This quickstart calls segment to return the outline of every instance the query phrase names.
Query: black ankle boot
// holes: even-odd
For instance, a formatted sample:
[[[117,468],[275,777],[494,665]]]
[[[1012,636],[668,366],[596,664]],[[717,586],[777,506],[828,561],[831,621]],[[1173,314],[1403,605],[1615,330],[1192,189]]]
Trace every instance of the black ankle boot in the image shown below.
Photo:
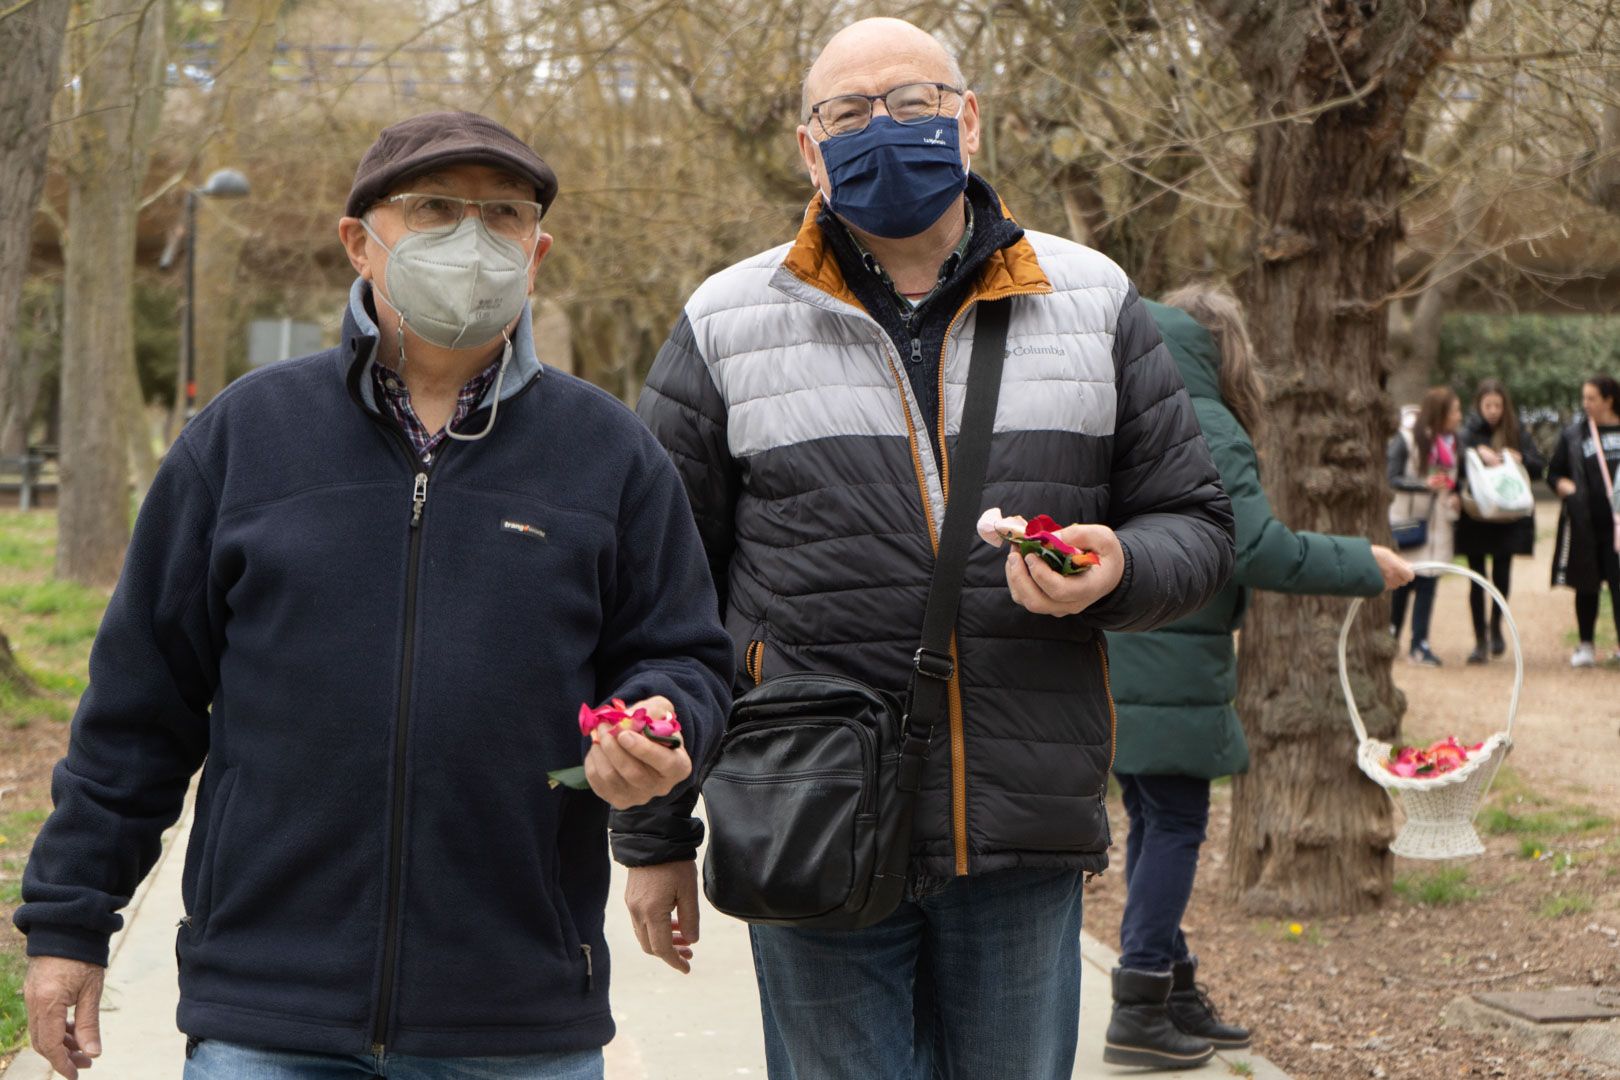
[[[1175,964],[1172,970],[1173,988],[1168,1004],[1169,1014],[1174,1024],[1181,1032],[1207,1040],[1220,1050],[1247,1048],[1251,1042],[1250,1032],[1246,1029],[1221,1022],[1217,1012],[1204,989],[1196,983],[1197,960]]]
[[[1202,1065],[1214,1055],[1215,1049],[1210,1040],[1184,1033],[1172,1021],[1168,1005],[1173,987],[1173,976],[1116,967],[1112,973],[1114,1007],[1105,1038],[1104,1062],[1150,1069],[1179,1069]]]
[[[1500,628],[1492,630],[1491,643],[1491,655],[1494,657],[1499,657],[1505,654],[1507,647]]]
[[[1480,639],[1465,661],[1470,665],[1482,665],[1487,663],[1489,658],[1486,640]]]

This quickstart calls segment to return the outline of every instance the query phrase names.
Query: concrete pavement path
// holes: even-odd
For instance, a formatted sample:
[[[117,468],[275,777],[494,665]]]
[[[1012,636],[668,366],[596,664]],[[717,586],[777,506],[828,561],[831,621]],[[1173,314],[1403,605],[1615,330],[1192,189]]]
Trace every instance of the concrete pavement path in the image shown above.
[[[683,976],[640,952],[620,903],[623,876],[618,870],[610,900],[609,941],[615,959],[614,1008],[620,1035],[606,1050],[607,1080],[723,1080],[735,1077],[766,1077],[759,1010],[745,926],[706,908],[692,976]],[[180,885],[191,818],[189,801],[186,813],[166,838],[164,855],[126,911],[126,928],[114,939],[103,1007],[104,1055],[86,1075],[92,1080],[179,1080],[185,1042],[174,1026],[178,992],[174,953],[175,925],[183,912]],[[1093,1078],[1139,1074],[1101,1063],[1102,1042],[1109,1015],[1108,973],[1117,955],[1088,935],[1081,935],[1084,966],[1079,1059],[1073,1077]],[[1228,1067],[1243,1061],[1257,1080],[1289,1080],[1284,1074],[1254,1053],[1223,1054],[1205,1068],[1185,1072],[1140,1074],[1163,1080],[1212,1080],[1238,1072]],[[0,1080],[50,1080],[49,1067],[36,1055],[24,1051]],[[668,1016],[698,1016],[693,1026],[669,1025]]]

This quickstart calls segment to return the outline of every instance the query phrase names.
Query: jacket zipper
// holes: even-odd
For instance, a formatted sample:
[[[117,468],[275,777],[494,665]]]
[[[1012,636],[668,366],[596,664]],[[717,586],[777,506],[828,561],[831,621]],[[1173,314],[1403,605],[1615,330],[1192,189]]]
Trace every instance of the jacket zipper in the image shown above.
[[[965,724],[960,679],[961,668],[956,636],[953,631],[949,648],[955,670],[947,685],[947,706],[950,736],[953,843],[956,876],[965,876],[970,872],[969,851],[967,837],[967,809]],[[939,360],[938,391],[938,430],[939,462],[943,500],[948,504],[950,489],[950,458],[946,448],[946,356],[952,335],[968,310],[976,303],[1035,293],[1041,290],[1026,289],[987,296],[969,296],[951,319],[943,336]],[[934,545],[937,554],[937,539]]]
[[[952,809],[956,876],[967,876],[970,868],[967,843],[965,738],[960,686],[960,665],[953,633],[950,652],[957,669],[949,681],[947,698],[952,749]],[[1024,295],[1043,295],[1051,293],[1051,286],[1002,290],[971,295],[966,299],[948,325],[941,344],[939,387],[939,434],[942,501],[949,499],[949,460],[945,448],[945,359],[951,335],[966,312],[976,303]],[[891,375],[901,399],[913,465],[931,546],[937,556],[938,538],[916,430],[901,374],[895,363],[896,350],[887,333],[879,327],[879,340]],[[913,337],[913,353],[920,349],[920,341]],[[819,285],[801,277],[810,286],[824,292]]]
[[[757,687],[763,682],[763,662],[764,642],[760,640],[755,640],[750,642],[745,653],[745,671]]]
[[[398,963],[398,941],[403,865],[404,798],[412,676],[414,665],[415,626],[422,531],[422,520],[428,493],[429,477],[449,446],[441,446],[425,468],[402,431],[378,417],[378,422],[396,437],[414,469],[412,489],[399,704],[392,750],[392,779],[385,929],[380,986],[372,1035],[372,1052],[380,1057],[385,1051]]]
[[[1099,630],[1096,642],[1101,662],[1105,695],[1108,703],[1110,730],[1110,750],[1108,767],[1104,774],[1103,783],[1103,792],[1107,791],[1107,775],[1112,772],[1117,746],[1117,716],[1115,703],[1111,688],[1108,653],[1104,639]]]

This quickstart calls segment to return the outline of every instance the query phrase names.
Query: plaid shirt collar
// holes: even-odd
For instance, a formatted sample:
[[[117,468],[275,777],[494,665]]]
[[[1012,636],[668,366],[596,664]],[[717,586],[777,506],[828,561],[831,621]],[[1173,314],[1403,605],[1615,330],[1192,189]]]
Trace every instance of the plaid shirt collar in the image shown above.
[[[448,438],[447,431],[453,428],[458,429],[467,416],[476,410],[494,382],[502,359],[498,358],[467,382],[459,391],[455,410],[445,428],[430,434],[418,416],[411,403],[409,391],[404,381],[396,372],[377,363],[371,365],[376,399],[383,412],[394,420],[404,432],[424,465],[431,464],[434,452]]]
[[[888,289],[898,303],[898,309],[902,312],[914,310],[933,298],[954,274],[968,251],[974,232],[974,216],[971,200],[964,200],[965,214],[965,230],[957,246],[942,264],[935,285],[926,296],[913,300],[899,291],[888,272],[853,232],[844,226],[845,233],[853,243],[858,252],[867,271],[875,275]]]

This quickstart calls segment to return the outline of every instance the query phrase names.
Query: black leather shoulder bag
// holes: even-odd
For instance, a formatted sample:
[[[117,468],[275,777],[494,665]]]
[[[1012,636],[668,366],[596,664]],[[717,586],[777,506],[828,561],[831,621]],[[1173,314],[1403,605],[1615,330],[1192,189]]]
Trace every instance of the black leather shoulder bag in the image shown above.
[[[706,895],[718,910],[751,923],[826,929],[858,929],[882,921],[900,905],[907,876],[916,797],[935,724],[945,710],[949,680],[954,676],[953,640],[965,566],[976,531],[1004,360],[1010,300],[979,303],[962,423],[952,463],[953,478],[926,605],[922,635],[905,701],[851,678],[824,673],[796,673],[770,679],[735,701],[722,743],[700,781],[710,828],[704,873]]]

